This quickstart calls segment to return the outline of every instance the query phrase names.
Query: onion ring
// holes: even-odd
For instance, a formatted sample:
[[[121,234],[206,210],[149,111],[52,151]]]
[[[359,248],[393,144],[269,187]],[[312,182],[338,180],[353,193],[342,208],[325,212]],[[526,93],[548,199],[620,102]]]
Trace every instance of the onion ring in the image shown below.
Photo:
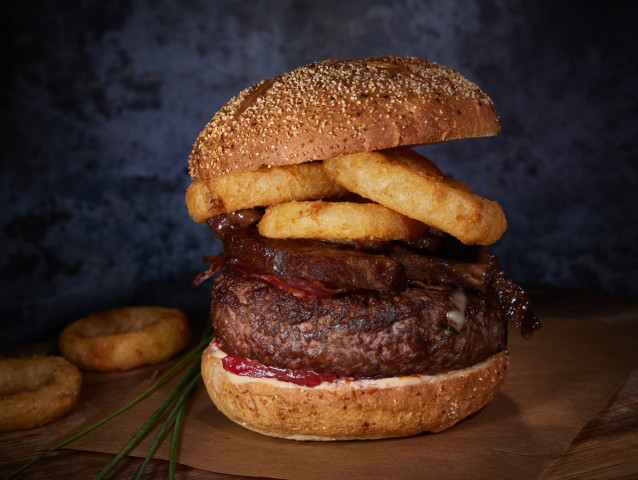
[[[376,239],[381,240],[415,239],[426,231],[427,226],[378,204],[370,203],[338,202],[310,201],[312,202],[290,202],[268,207],[258,226],[259,233],[265,237],[276,238],[301,238],[324,239],[362,240]]]
[[[159,307],[142,306],[144,307],[126,307],[97,313],[71,323],[60,334],[58,344],[63,356],[83,370],[107,371],[128,370],[144,365],[158,363],[168,359],[185,347],[190,339],[190,330],[185,314],[178,309]]]
[[[407,216],[448,233],[466,244],[489,245],[497,241],[506,229],[505,216],[499,204],[474,194],[463,191],[446,184],[440,177],[429,172],[418,171],[401,162],[378,152],[365,152],[334,157],[323,162],[324,167],[333,179],[349,190]]]
[[[338,196],[346,193],[344,189],[326,174],[320,163],[307,163],[282,167],[262,168],[256,171],[229,174],[224,176],[195,182],[190,185],[186,193],[186,203],[191,217],[197,222],[205,222],[209,217],[238,210],[292,201],[299,201]]]
[[[6,358],[0,359],[0,432],[22,430],[37,427],[54,421],[60,418],[70,411],[76,403],[80,392],[82,377],[77,367],[60,357],[41,355],[35,355],[30,357]]]
[[[422,172],[428,172],[436,176],[448,185],[457,189],[471,193],[471,188],[465,183],[454,179],[442,173],[438,166],[427,158],[428,157],[423,156],[411,149],[406,147],[395,147],[390,149],[382,150],[381,153],[404,163],[413,169]]]

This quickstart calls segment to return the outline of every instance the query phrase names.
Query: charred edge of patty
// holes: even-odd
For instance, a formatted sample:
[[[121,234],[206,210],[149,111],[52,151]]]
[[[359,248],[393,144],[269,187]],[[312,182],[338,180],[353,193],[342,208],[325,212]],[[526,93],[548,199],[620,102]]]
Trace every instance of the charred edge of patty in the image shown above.
[[[212,294],[211,315],[216,335],[227,352],[254,360],[269,366],[298,370],[307,370],[340,376],[371,378],[417,374],[433,374],[473,365],[504,349],[507,342],[506,319],[501,315],[494,299],[488,300],[447,287],[435,286],[410,287],[402,292],[389,295],[376,292],[349,293],[320,299],[308,298],[301,299],[262,280],[249,278],[232,271],[224,271],[216,277]]]

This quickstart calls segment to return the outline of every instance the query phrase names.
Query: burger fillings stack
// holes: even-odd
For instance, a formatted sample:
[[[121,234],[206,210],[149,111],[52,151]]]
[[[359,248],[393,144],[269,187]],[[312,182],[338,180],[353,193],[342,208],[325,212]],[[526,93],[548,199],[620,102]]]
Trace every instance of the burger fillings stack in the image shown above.
[[[507,225],[499,204],[472,193],[470,187],[443,174],[436,165],[406,146],[493,135],[501,130],[491,99],[473,83],[451,69],[416,58],[388,56],[351,61],[326,60],[253,85],[229,101],[200,132],[188,161],[192,182],[185,197],[190,214],[195,221],[207,224],[224,245],[224,254],[205,258],[211,267],[195,279],[194,285],[214,276],[210,312],[216,337],[202,357],[202,374],[209,394],[218,409],[236,423],[262,434],[298,440],[376,439],[442,431],[481,409],[497,394],[508,367],[507,325],[510,320],[528,338],[539,325],[525,292],[508,278],[486,246],[499,239]]]

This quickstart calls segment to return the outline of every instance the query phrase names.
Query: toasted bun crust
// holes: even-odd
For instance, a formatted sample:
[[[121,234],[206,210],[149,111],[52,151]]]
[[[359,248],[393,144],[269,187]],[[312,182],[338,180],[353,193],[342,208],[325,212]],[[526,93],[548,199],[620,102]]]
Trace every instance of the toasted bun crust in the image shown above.
[[[202,358],[202,375],[209,394],[218,409],[233,421],[249,429],[266,435],[297,440],[337,440],[374,439],[414,435],[425,431],[438,432],[448,428],[481,409],[496,395],[504,378],[508,364],[508,352],[504,351],[473,367],[433,376],[407,377],[407,381],[385,383],[381,380],[363,380],[348,384],[325,384],[312,388],[298,386],[291,383],[256,379],[252,381],[233,383],[232,378],[239,378],[224,371],[221,358],[215,356],[210,346],[204,352]]]
[[[189,158],[189,171],[193,181],[213,178],[234,172],[252,171],[263,166],[282,166],[328,158],[340,154],[385,149],[402,145],[426,144],[467,137],[491,136],[500,132],[499,120],[490,98],[468,79],[449,68],[417,58],[386,56],[351,61],[328,60],[303,66],[281,76],[264,80],[248,88],[229,101],[212,119],[198,137]]]

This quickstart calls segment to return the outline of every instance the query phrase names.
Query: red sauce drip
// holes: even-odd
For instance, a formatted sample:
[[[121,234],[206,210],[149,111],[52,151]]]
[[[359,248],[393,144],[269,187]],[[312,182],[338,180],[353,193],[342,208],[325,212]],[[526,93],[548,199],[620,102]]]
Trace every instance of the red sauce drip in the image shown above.
[[[222,363],[225,370],[237,375],[258,378],[271,378],[307,387],[313,387],[317,386],[323,382],[333,382],[337,380],[338,376],[327,374],[322,374],[310,371],[283,369],[267,366],[236,355],[228,355],[222,359]]]

